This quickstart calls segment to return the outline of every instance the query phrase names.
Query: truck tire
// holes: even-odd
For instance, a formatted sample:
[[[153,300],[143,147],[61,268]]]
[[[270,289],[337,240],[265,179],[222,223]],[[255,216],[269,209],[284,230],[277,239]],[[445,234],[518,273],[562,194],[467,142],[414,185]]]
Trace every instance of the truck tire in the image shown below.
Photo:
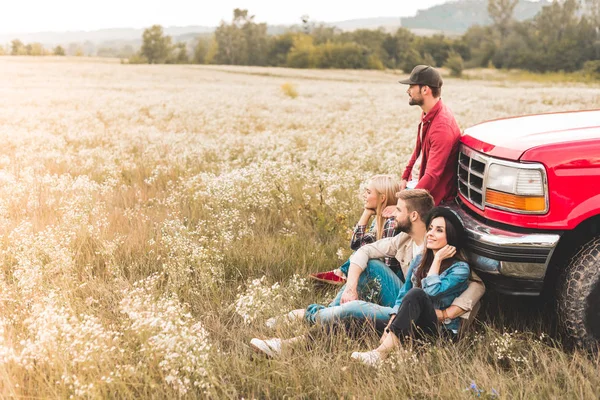
[[[562,326],[567,336],[575,346],[583,348],[594,349],[600,340],[600,235],[586,243],[573,255],[565,272],[559,295],[559,318]]]

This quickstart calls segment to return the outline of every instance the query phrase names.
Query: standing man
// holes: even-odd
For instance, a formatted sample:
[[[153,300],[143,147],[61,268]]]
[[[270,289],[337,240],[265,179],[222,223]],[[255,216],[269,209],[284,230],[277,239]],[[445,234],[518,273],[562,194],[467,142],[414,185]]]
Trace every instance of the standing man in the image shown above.
[[[427,190],[433,196],[435,205],[453,200],[457,190],[457,174],[458,148],[461,131],[450,109],[446,107],[441,98],[442,79],[438,71],[431,66],[423,65],[418,65],[412,71],[409,77],[398,82],[409,85],[407,92],[409,99],[409,105],[420,106],[423,112],[419,126],[415,149],[402,175],[401,189],[406,188],[407,183],[410,179],[413,168],[417,159],[421,158],[421,164],[418,182],[415,187]]]
[[[435,206],[452,201],[456,195],[457,187],[458,148],[461,131],[451,111],[442,101],[441,97],[442,79],[438,71],[431,66],[423,65],[417,65],[412,71],[409,77],[398,82],[409,85],[407,92],[409,99],[409,105],[421,107],[423,111],[418,129],[416,144],[412,155],[402,175],[400,190],[404,190],[411,176],[416,161],[420,159],[419,181],[414,188],[427,190],[433,198]],[[320,281],[336,284],[343,280],[330,272],[314,274],[329,276],[333,278],[321,278]],[[392,217],[395,209],[394,205],[384,208],[382,215],[387,218]]]

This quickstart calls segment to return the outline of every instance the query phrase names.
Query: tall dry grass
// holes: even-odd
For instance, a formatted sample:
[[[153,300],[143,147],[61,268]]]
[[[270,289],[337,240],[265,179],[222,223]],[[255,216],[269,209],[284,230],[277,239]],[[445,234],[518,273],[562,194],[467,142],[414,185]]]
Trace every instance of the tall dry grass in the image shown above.
[[[323,333],[308,347],[298,346],[281,359],[269,361],[255,356],[247,345],[251,337],[289,336],[307,331],[301,323],[270,332],[263,323],[267,317],[314,302],[326,302],[334,293],[317,290],[302,279],[308,272],[332,268],[349,256],[348,231],[359,216],[358,186],[374,173],[400,173],[412,148],[419,111],[409,107],[397,74],[387,72],[297,71],[287,69],[173,66],[131,66],[93,61],[0,57],[0,134],[3,140],[0,152],[0,397],[166,398],[177,397],[254,398],[391,398],[468,398],[476,395],[507,398],[594,398],[598,388],[598,359],[564,350],[544,335],[552,331],[541,307],[518,302],[512,308],[490,298],[473,335],[455,345],[427,346],[400,352],[378,372],[350,362],[350,351],[372,347],[378,339],[370,329],[356,336]],[[510,115],[583,108],[600,103],[598,87],[548,86],[529,82],[515,84],[447,79],[443,95],[463,127],[488,119]],[[285,95],[280,87],[288,82],[299,90],[296,99]]]

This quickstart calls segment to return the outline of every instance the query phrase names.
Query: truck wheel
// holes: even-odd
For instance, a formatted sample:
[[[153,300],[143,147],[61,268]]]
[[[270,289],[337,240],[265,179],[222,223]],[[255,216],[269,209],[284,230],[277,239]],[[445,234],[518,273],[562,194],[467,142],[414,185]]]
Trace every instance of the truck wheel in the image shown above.
[[[584,245],[573,255],[565,272],[559,296],[559,317],[566,334],[576,346],[591,349],[600,341],[600,237],[596,237]]]

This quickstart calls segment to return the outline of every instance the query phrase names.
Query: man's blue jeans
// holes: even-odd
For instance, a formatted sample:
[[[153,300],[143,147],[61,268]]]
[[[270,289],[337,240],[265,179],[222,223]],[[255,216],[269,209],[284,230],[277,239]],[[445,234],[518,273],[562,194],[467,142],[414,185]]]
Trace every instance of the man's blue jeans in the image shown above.
[[[336,297],[327,307],[319,304],[312,304],[306,308],[305,319],[312,324],[328,324],[350,319],[368,319],[374,321],[378,320],[387,321],[403,283],[397,275],[379,259],[372,259],[360,276],[357,288],[358,300],[340,305],[341,298],[345,289],[345,285],[341,288]],[[348,260],[340,269],[347,275],[350,264]]]

